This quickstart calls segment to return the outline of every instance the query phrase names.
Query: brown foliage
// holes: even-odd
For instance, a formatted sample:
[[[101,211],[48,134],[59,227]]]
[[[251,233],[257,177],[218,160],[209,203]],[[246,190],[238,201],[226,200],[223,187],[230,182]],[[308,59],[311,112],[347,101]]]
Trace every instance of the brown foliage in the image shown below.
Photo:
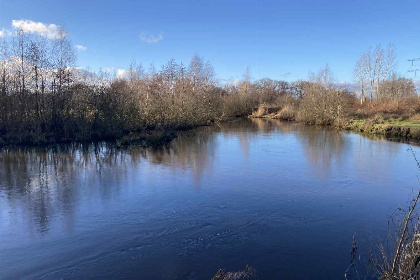
[[[299,111],[297,116],[297,120],[308,124],[328,125],[342,121],[347,112],[347,99],[344,92],[334,87],[332,75],[327,65],[325,68],[320,71],[317,75],[311,78],[311,82],[306,85],[304,89],[303,97],[299,106]]]
[[[420,113],[420,99],[416,96],[412,96],[414,97],[395,99],[387,99],[385,98],[380,100],[366,101],[361,104],[358,100],[351,103],[351,111],[353,116],[361,118],[366,118],[377,115],[381,115],[384,117],[408,118],[417,114]]]

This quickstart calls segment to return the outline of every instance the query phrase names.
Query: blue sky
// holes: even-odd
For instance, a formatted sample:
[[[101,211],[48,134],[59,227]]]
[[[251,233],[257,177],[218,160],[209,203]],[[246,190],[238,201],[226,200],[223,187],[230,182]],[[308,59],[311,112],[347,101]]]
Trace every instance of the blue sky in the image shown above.
[[[396,45],[400,72],[411,78],[413,73],[406,73],[411,64],[406,59],[420,57],[420,1],[408,0],[401,1],[321,0],[265,1],[261,0],[241,1],[197,1],[124,1],[100,1],[76,0],[68,1],[0,0],[0,29],[10,29],[12,20],[27,20],[64,26],[68,31],[73,44],[85,46],[87,50],[79,50],[77,65],[97,71],[101,68],[127,69],[133,58],[147,68],[152,61],[158,68],[172,58],[179,62],[188,62],[194,54],[198,54],[211,62],[219,79],[236,79],[241,77],[249,65],[254,79],[265,77],[290,81],[307,78],[310,71],[316,71],[328,63],[339,81],[351,82],[353,78],[353,67],[360,53],[379,43],[384,46],[391,42]]]

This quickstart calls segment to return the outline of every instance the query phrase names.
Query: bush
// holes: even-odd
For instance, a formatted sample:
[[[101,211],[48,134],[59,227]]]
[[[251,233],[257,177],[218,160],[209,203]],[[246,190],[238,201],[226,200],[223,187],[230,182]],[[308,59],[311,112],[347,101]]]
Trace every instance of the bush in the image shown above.
[[[286,105],[277,113],[275,117],[279,119],[290,121],[295,120],[296,116],[296,110],[293,106],[289,105]]]
[[[334,87],[332,77],[328,65],[324,69],[319,72],[317,76],[313,76],[310,83],[307,84],[304,90],[303,97],[299,107],[299,110],[297,116],[297,120],[308,124],[330,125],[330,124],[342,122],[348,107],[347,100],[344,92],[341,91]]]

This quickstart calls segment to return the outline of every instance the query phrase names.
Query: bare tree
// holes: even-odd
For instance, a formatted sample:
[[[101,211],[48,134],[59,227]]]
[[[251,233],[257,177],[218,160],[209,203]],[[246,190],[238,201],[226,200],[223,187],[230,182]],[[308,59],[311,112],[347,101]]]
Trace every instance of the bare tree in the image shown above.
[[[27,39],[26,41],[27,35],[21,26],[16,32],[14,37],[13,38],[13,48],[14,56],[18,61],[19,68],[16,74],[18,77],[20,84],[19,86],[20,90],[19,90],[21,95],[25,94],[26,86],[26,79],[27,71],[25,63],[25,51],[27,47]]]
[[[394,44],[390,43],[387,47],[385,51],[386,53],[385,59],[386,59],[384,72],[383,73],[383,79],[385,80],[389,79],[394,73],[396,65],[397,67],[396,54],[396,48]]]
[[[2,96],[6,96],[7,84],[8,76],[7,65],[9,62],[9,58],[7,42],[4,38],[1,43],[0,54],[0,65],[1,85],[1,94]]]
[[[394,72],[396,61],[395,47],[393,44],[389,44],[385,51],[379,43],[373,52],[371,48],[360,56],[355,66],[354,73],[355,80],[358,82],[360,88],[361,100],[363,101],[367,95],[366,92],[369,91],[369,97],[372,101],[374,97],[378,99],[384,97],[380,90],[380,85],[383,80],[388,80]],[[366,85],[368,80],[369,87]]]
[[[378,99],[380,99],[379,84],[383,74],[384,61],[385,57],[384,55],[384,51],[381,45],[379,44],[375,47],[374,56],[373,64],[374,62],[373,69],[373,75],[374,81],[373,81],[376,87],[375,91],[377,100]]]
[[[379,86],[379,89],[383,98],[396,99],[407,98],[415,96],[416,92],[414,82],[410,79],[405,78],[394,73],[390,78],[381,82]]]
[[[30,77],[32,81],[32,89],[35,94],[36,117],[39,121],[42,117],[43,108],[45,104],[41,101],[41,97],[44,97],[45,89],[45,83],[49,69],[48,68],[47,43],[45,37],[33,35],[29,40],[29,44],[25,54],[25,60],[30,68]]]
[[[356,64],[354,71],[354,76],[356,81],[359,85],[360,92],[360,96],[361,104],[364,102],[367,96],[368,90],[368,85],[367,85],[369,78],[369,54],[367,53],[363,53],[359,58]]]
[[[195,55],[192,59],[189,66],[188,71],[193,83],[193,91],[194,93],[201,88],[203,88],[203,86],[210,85],[214,86],[215,84],[214,71],[212,66],[209,62],[205,62],[202,58],[197,55]]]
[[[298,120],[306,123],[315,124],[331,124],[335,122],[340,122],[344,114],[345,102],[346,102],[344,98],[343,93],[334,86],[335,82],[333,75],[328,65],[327,65],[316,74],[311,74],[309,83],[305,86],[305,90],[302,99],[298,116]]]
[[[75,60],[75,52],[67,35],[67,32],[61,27],[57,36],[53,41],[52,56],[51,60],[52,62],[52,66],[55,72],[54,74],[55,78],[54,81],[53,88],[57,88],[59,93],[66,82],[68,85],[71,80],[71,68],[74,64]]]
[[[163,81],[168,83],[170,97],[174,98],[175,94],[175,84],[177,77],[178,79],[179,66],[175,61],[174,59],[171,59],[167,64],[162,67],[162,72]]]

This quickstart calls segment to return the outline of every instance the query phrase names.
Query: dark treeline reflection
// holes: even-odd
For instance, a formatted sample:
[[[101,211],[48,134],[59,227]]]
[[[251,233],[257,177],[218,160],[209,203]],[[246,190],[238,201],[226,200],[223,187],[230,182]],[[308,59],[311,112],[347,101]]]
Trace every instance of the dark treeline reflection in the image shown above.
[[[47,230],[49,221],[57,212],[66,212],[66,217],[70,218],[79,199],[79,189],[83,187],[100,186],[96,183],[106,182],[110,177],[116,183],[111,186],[101,185],[100,195],[107,196],[111,192],[110,188],[119,186],[118,182],[125,173],[129,158],[130,164],[135,164],[139,161],[139,157],[132,157],[104,143],[89,145],[77,144],[38,148],[5,149],[0,152],[0,191],[6,194],[11,211],[22,212],[30,218],[28,220],[36,221],[41,231]]]
[[[358,147],[351,147],[347,136],[339,131],[282,122],[277,120],[253,119],[241,119],[241,120],[223,123],[219,125],[208,126],[180,133],[179,137],[166,146],[158,149],[134,147],[119,149],[108,143],[57,145],[45,147],[6,149],[0,150],[0,202],[12,212],[21,213],[41,231],[48,230],[50,221],[57,213],[63,213],[71,228],[75,208],[83,198],[81,192],[106,199],[117,195],[124,186],[130,171],[161,166],[173,171],[186,170],[190,171],[183,176],[192,176],[193,181],[199,182],[205,173],[211,173],[214,166],[214,160],[218,145],[227,137],[232,137],[238,140],[241,152],[247,157],[250,152],[250,143],[259,137],[269,134],[280,139],[278,145],[288,145],[280,135],[287,135],[297,139],[301,146],[302,154],[310,165],[324,175],[332,168],[334,162],[338,162],[350,152],[359,154],[356,167],[366,171],[373,165],[372,161],[365,158],[367,151],[373,159],[376,153],[397,153],[400,149],[398,144],[380,145],[363,137],[358,142]],[[385,172],[387,168],[377,168]]]
[[[61,211],[71,222],[74,209],[82,198],[80,189],[86,193],[106,199],[113,195],[118,195],[118,188],[122,187],[130,174],[129,170],[147,168],[147,165],[140,165],[143,161],[151,167],[161,165],[174,170],[191,170],[194,180],[198,181],[202,175],[212,165],[209,161],[215,150],[214,132],[211,127],[207,127],[199,133],[181,133],[179,137],[167,146],[159,148],[143,148],[135,146],[123,149],[118,149],[112,144],[106,143],[57,145],[45,147],[5,149],[0,151],[0,193],[5,195],[0,197],[0,202],[5,199],[4,203],[9,205],[11,211],[23,212],[32,225],[36,224],[40,231],[48,230],[49,219]]]

